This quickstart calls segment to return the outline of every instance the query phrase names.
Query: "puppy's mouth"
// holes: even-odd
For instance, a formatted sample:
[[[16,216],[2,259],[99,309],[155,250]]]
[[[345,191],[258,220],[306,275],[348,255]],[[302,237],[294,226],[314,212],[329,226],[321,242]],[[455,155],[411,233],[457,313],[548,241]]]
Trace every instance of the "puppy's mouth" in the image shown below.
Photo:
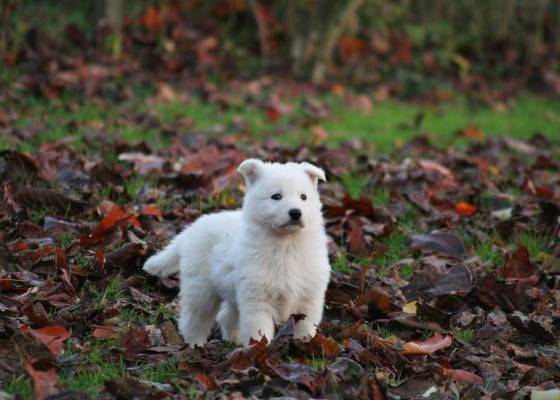
[[[280,226],[282,228],[303,228],[304,226],[303,222],[301,220],[299,221],[289,221],[286,223]]]

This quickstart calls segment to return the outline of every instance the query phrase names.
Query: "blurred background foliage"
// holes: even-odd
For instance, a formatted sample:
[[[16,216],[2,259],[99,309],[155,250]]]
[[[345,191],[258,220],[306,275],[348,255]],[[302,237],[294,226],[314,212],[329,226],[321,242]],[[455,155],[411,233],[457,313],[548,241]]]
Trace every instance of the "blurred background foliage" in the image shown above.
[[[384,85],[385,91],[407,97],[423,94],[445,97],[444,82],[456,84],[463,90],[478,90],[486,86],[498,86],[506,93],[527,87],[535,90],[560,92],[559,58],[560,48],[560,0],[287,0],[116,0],[103,2],[92,0],[4,0],[0,7],[0,53],[3,64],[0,79],[10,80],[16,67],[41,70],[52,86],[58,79],[63,86],[65,76],[52,77],[72,64],[71,56],[81,56],[88,62],[137,62],[162,74],[181,77],[213,74],[220,79],[252,77],[262,72],[282,74],[319,84],[342,82],[357,85]]]

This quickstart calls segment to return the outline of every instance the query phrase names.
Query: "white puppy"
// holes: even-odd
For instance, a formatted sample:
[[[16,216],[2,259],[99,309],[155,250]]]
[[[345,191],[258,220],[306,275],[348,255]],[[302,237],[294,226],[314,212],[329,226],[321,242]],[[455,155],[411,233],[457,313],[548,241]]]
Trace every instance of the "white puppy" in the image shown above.
[[[310,163],[270,163],[248,158],[237,169],[244,177],[248,188],[241,210],[222,212],[203,216],[175,237],[166,248],[146,261],[143,269],[153,275],[165,276],[180,271],[180,304],[179,331],[189,345],[204,345],[216,319],[221,327],[223,339],[247,346],[251,337],[258,340],[264,335],[269,340],[273,338],[275,325],[287,320],[291,314],[304,313],[306,317],[295,325],[295,336],[300,338],[313,337],[322,317],[325,293],[330,275],[326,238],[318,189],[318,180],[325,180],[324,171]]]

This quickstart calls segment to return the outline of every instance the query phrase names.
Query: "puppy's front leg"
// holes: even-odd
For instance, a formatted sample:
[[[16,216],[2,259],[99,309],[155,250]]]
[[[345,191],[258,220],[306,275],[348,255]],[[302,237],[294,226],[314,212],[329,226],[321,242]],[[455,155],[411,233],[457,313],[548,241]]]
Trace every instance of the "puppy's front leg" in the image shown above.
[[[301,313],[305,314],[305,319],[299,321],[296,325],[294,331],[294,338],[309,339],[315,335],[317,327],[322,318],[324,303],[323,298],[309,299],[301,308]]]
[[[271,341],[274,336],[274,323],[272,315],[267,304],[257,303],[252,303],[240,305],[240,332],[244,347],[245,346],[249,346],[250,338],[257,340],[260,340],[262,336],[266,336],[269,342]]]

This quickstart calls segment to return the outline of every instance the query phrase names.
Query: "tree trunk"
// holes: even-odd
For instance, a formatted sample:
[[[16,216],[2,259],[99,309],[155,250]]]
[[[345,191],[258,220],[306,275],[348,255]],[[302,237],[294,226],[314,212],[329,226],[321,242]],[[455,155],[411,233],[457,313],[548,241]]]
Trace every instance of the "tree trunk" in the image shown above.
[[[349,0],[346,6],[341,13],[338,19],[326,33],[326,36],[324,40],[324,45],[314,64],[311,78],[313,83],[318,84],[323,83],[329,65],[334,51],[339,40],[347,24],[356,14],[359,8],[362,4],[364,0]]]

